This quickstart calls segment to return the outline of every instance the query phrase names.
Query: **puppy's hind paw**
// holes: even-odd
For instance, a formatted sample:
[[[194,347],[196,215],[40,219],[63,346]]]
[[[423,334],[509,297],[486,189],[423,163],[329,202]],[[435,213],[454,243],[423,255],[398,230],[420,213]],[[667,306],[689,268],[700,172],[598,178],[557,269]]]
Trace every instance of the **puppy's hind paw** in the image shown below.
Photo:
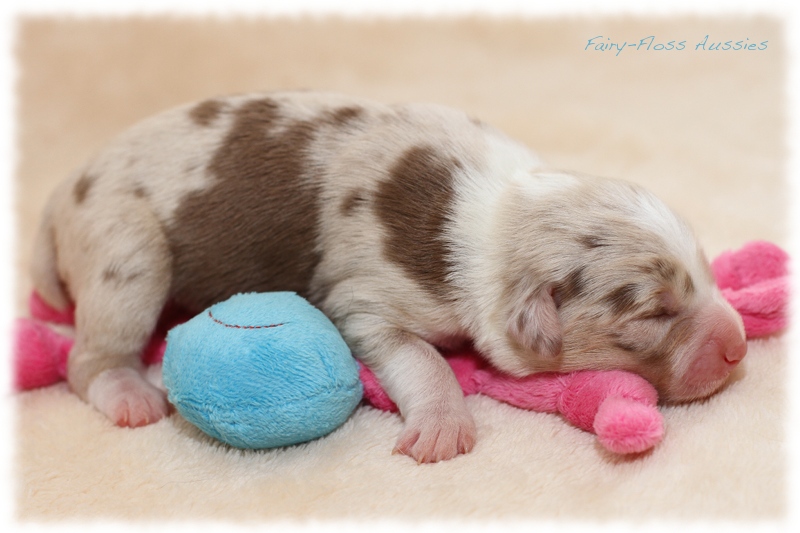
[[[169,405],[166,399],[166,395],[145,380],[138,371],[132,368],[114,368],[106,370],[97,376],[90,386],[88,392],[88,398],[91,404],[104,414],[118,426],[127,427],[139,427],[153,423],[161,419],[169,413]]]

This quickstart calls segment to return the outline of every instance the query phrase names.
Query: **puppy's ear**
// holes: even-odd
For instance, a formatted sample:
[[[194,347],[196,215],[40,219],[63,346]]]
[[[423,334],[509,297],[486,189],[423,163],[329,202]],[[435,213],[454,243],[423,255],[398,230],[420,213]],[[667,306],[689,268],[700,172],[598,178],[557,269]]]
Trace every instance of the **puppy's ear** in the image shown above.
[[[555,358],[562,350],[562,327],[554,297],[554,288],[550,285],[545,285],[534,290],[525,298],[521,298],[518,304],[513,307],[507,325],[507,333],[520,345],[533,351],[545,358]]]

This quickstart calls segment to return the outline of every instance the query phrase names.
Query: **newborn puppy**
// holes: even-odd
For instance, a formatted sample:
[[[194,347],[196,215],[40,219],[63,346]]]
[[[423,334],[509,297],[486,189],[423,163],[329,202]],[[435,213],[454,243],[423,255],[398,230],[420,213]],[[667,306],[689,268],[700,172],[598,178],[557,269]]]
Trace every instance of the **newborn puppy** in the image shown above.
[[[406,420],[395,450],[423,462],[441,461],[472,449],[477,433],[456,380],[436,348],[471,342],[496,368],[514,375],[582,369],[626,369],[650,379],[665,400],[682,401],[703,397],[718,389],[746,352],[742,321],[718,291],[706,260],[689,228],[657,198],[633,184],[549,170],[525,147],[464,113],[433,105],[384,105],[327,94],[305,92],[241,95],[184,106],[143,121],[120,136],[53,192],[36,243],[33,271],[35,287],[57,309],[76,302],[76,341],[69,358],[68,379],[72,389],[119,425],[138,426],[154,422],[169,412],[164,394],[141,377],[140,355],[167,300],[197,311],[239,292],[291,290],[305,296],[333,319],[356,356],[374,371]]]

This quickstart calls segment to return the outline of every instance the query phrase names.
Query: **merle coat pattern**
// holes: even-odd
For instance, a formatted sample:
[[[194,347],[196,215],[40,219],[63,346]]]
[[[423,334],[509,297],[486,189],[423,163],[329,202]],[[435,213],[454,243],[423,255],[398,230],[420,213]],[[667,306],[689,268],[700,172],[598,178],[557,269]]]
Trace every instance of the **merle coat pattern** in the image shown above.
[[[746,350],[741,320],[719,294],[704,256],[688,226],[654,196],[634,184],[549,169],[529,150],[493,128],[458,111],[432,105],[385,105],[329,94],[302,92],[239,95],[183,106],[146,120],[127,130],[56,189],[46,209],[36,244],[33,273],[36,289],[56,308],[76,303],[76,341],[69,358],[68,379],[72,389],[119,425],[138,426],[156,421],[169,412],[165,394],[142,378],[139,356],[167,300],[196,311],[239,292],[293,290],[309,299],[333,320],[356,355],[375,372],[406,421],[395,449],[422,462],[446,460],[475,446],[476,429],[455,378],[436,348],[471,342],[498,368],[513,375],[581,369],[628,369],[649,379],[667,400],[680,401],[706,396],[719,388]]]

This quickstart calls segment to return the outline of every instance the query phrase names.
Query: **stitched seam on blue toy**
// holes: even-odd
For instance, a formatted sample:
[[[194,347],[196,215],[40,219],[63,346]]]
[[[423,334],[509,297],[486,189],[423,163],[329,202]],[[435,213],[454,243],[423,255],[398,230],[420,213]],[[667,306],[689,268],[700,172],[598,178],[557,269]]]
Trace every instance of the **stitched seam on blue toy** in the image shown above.
[[[249,326],[230,324],[221,321],[212,315],[211,311],[209,309],[208,313],[209,317],[216,323],[228,328],[245,329],[262,329],[273,328],[285,325],[285,323],[273,324],[269,325],[253,326]]]

